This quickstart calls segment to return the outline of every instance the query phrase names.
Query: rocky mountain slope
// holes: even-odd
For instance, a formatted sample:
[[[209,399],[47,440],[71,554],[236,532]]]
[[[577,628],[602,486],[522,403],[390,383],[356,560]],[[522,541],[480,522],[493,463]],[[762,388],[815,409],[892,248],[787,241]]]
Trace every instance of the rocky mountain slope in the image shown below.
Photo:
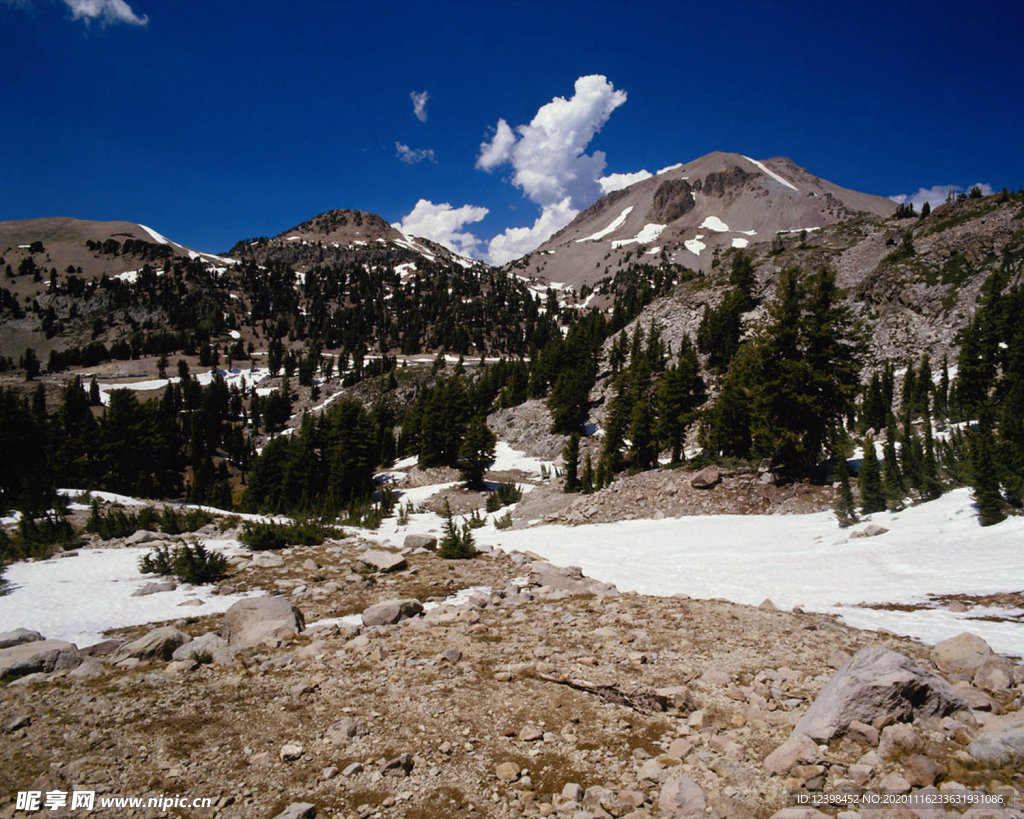
[[[612,193],[599,200],[515,267],[525,275],[537,275],[578,288],[595,283],[633,255],[652,262],[669,261],[694,270],[709,271],[716,255],[730,248],[772,242],[776,235],[816,229],[865,217],[891,216],[897,206],[889,199],[845,189],[817,177],[785,157],[759,161],[738,154],[714,152]]]

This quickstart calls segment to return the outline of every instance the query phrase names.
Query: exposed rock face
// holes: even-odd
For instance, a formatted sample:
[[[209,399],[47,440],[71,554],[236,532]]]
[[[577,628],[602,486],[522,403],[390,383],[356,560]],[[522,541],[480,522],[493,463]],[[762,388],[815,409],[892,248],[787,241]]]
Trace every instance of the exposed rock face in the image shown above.
[[[653,203],[649,218],[659,224],[667,224],[683,216],[694,208],[695,202],[693,195],[693,188],[687,180],[681,179],[671,179],[662,183],[654,194]]]
[[[44,639],[40,633],[23,628],[17,628],[12,631],[0,633],[0,650],[8,648],[28,642],[39,641]]]
[[[129,658],[134,658],[142,660],[151,659],[169,660],[178,648],[192,640],[191,636],[172,626],[155,629],[138,639],[125,644],[116,651],[112,658],[114,662],[119,662]]]
[[[584,576],[580,567],[573,566],[565,567],[558,567],[545,561],[534,561],[530,566],[529,576],[530,582],[540,586],[544,586],[574,594],[593,594],[601,596],[618,596],[618,591],[613,584],[605,583]]]
[[[401,600],[388,600],[372,605],[362,613],[362,624],[367,627],[393,624],[407,618],[419,615],[423,610],[422,604],[418,600],[412,599],[405,599]]]
[[[870,724],[881,718],[905,720],[934,715],[943,716],[965,708],[966,704],[947,681],[925,670],[903,655],[878,646],[861,649],[824,687],[795,729],[815,740],[826,741],[845,732],[853,719]]]
[[[18,677],[35,673],[49,673],[55,671],[72,669],[81,663],[81,657],[74,644],[56,640],[40,640],[26,642],[0,650],[0,679],[7,677]]]
[[[254,647],[264,643],[275,644],[294,635],[303,629],[305,625],[302,613],[289,601],[280,597],[260,597],[239,601],[231,606],[225,614],[222,624],[222,634],[231,646],[239,648]]]

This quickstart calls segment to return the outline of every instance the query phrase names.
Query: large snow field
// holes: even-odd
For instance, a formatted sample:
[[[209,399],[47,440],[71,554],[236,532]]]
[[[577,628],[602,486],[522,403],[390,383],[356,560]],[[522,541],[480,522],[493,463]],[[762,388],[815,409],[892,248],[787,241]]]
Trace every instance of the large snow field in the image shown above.
[[[64,640],[83,647],[99,642],[107,629],[224,612],[236,601],[250,595],[212,595],[212,586],[194,587],[180,584],[176,590],[136,597],[130,595],[144,585],[163,578],[140,574],[138,567],[139,558],[153,550],[147,547],[110,549],[83,549],[75,556],[45,561],[19,562],[8,566],[5,576],[11,588],[9,593],[0,597],[0,632],[22,627],[38,631],[46,638]],[[210,550],[229,554],[245,552],[235,540],[204,540]],[[202,600],[202,606],[181,606],[192,598]]]
[[[875,514],[870,521],[891,530],[879,537],[848,539],[852,529],[840,530],[832,512],[798,516],[730,515],[628,521],[572,527],[544,526],[499,532],[488,526],[474,533],[478,542],[508,550],[530,550],[560,565],[579,565],[587,575],[643,594],[720,598],[755,606],[768,597],[781,609],[801,605],[810,610],[839,614],[851,626],[875,629],[882,627],[932,644],[967,630],[985,638],[996,651],[1024,657],[1024,624],[989,622],[971,618],[994,612],[976,607],[963,615],[938,608],[904,612],[849,607],[858,603],[924,603],[930,594],[984,594],[1021,590],[1024,583],[1024,518],[1011,518],[991,528],[979,526],[969,489],[956,489],[935,501],[895,513]]]

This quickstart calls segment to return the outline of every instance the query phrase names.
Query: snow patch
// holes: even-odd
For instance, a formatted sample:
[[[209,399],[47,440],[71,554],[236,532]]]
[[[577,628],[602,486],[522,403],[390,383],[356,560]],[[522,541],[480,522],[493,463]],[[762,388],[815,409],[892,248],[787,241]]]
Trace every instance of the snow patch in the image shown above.
[[[636,236],[631,239],[612,241],[610,246],[614,249],[634,243],[646,244],[656,239],[668,225],[648,223],[644,226]]]
[[[627,217],[633,209],[633,206],[628,206],[605,228],[585,238],[576,240],[577,244],[589,241],[596,241],[613,232],[623,225]]]
[[[161,244],[169,245],[171,242],[161,234],[145,225],[139,224],[138,226],[148,233],[154,240]]]
[[[729,232],[730,230],[729,226],[716,216],[708,216],[699,227],[708,229],[715,232]]]
[[[665,167],[657,171],[656,175],[660,175],[679,168],[683,167],[683,163],[676,163]]]
[[[795,186],[776,173],[767,168],[763,163],[746,156],[742,156],[757,167],[766,174],[783,185],[795,191],[799,192]]]
[[[749,240],[745,238],[738,237],[734,237],[731,241],[731,246],[734,248],[746,248],[749,244]]]
[[[699,256],[702,251],[707,247],[701,240],[705,237],[699,233],[694,239],[684,241],[684,245],[686,249],[695,255]]]

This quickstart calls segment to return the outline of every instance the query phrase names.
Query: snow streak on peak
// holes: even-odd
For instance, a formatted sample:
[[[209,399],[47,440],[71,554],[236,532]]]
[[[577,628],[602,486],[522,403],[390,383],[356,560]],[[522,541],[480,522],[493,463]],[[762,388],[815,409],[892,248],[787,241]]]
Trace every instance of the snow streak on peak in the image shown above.
[[[623,210],[615,220],[603,229],[587,237],[575,241],[581,243],[589,241],[596,241],[613,232],[622,226],[630,212],[633,210],[633,206],[628,206]]]
[[[676,169],[683,167],[683,163],[676,163],[665,167],[658,170],[656,175],[660,175]]]
[[[161,244],[168,245],[172,243],[165,237],[156,231],[142,224],[138,224],[138,226],[148,233],[156,241]]]
[[[783,185],[795,191],[799,192],[799,189],[776,173],[767,168],[765,165],[758,161],[744,155],[743,158],[752,163],[762,171]]]

